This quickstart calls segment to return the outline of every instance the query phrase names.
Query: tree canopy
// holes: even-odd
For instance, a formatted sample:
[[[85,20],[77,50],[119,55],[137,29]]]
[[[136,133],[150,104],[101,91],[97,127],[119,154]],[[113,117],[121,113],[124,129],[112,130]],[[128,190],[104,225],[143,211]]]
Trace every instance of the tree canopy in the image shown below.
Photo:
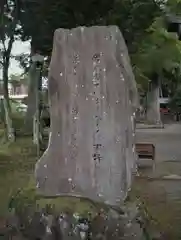
[[[161,75],[166,72],[170,72],[174,73],[173,69],[177,66],[180,61],[180,43],[175,35],[167,32],[165,21],[165,14],[171,13],[178,14],[181,10],[180,2],[177,0],[160,1],[148,0],[91,0],[84,1],[80,0],[78,2],[73,0],[22,0],[20,20],[22,28],[22,40],[30,39],[31,41],[32,53],[37,52],[49,57],[51,53],[53,36],[55,29],[60,28],[73,28],[82,25],[86,26],[95,25],[118,25],[123,34],[128,47],[129,52],[131,55],[133,65],[137,81],[144,87],[148,85],[148,81],[153,79],[152,78],[153,73]]]
[[[32,50],[41,53],[46,56],[50,55],[52,47],[52,40],[55,29],[60,28],[73,28],[82,25],[86,26],[95,25],[103,25],[107,24],[114,25],[118,25],[123,33],[130,52],[134,52],[137,50],[137,46],[141,39],[145,36],[147,28],[151,25],[155,17],[161,15],[160,4],[158,1],[150,0],[89,0],[85,1],[81,0],[77,1],[73,0],[33,0],[22,0],[21,23],[23,31],[22,38],[24,40],[31,39],[32,46]]]
[[[148,30],[148,34],[140,44],[137,52],[133,56],[133,62],[135,66],[135,71],[137,78],[138,82],[142,85],[147,84],[148,79],[152,80],[153,73],[158,75],[161,79],[166,78],[168,72],[172,73],[172,75],[176,73],[174,70],[177,69],[180,63],[181,55],[181,44],[177,37],[176,33],[168,33],[164,25],[164,22],[162,18],[157,18]]]
[[[10,3],[17,2],[19,7],[18,14],[18,21],[19,25],[18,32],[14,35],[21,36],[21,40],[31,40],[31,49],[32,53],[38,52],[45,56],[50,57],[52,49],[52,42],[55,29],[60,28],[73,28],[82,25],[86,26],[95,25],[119,25],[127,44],[129,52],[130,52],[135,73],[138,83],[147,85],[148,80],[150,80],[153,72],[160,74],[171,71],[174,75],[174,70],[180,61],[180,43],[175,35],[167,32],[165,24],[164,14],[172,12],[179,14],[181,11],[180,1],[176,0],[169,0],[166,2],[163,0],[158,1],[150,0],[89,0],[85,1],[81,0],[78,1],[70,0],[9,0]],[[29,60],[28,56],[21,55],[17,58],[25,69],[28,66]],[[7,0],[3,2],[8,2]]]
[[[0,49],[1,53],[0,57],[0,61],[3,71],[3,78],[6,96],[8,100],[8,71],[13,43],[17,38],[23,41],[30,40],[31,44],[31,54],[39,53],[45,56],[49,62],[52,49],[54,31],[58,28],[73,28],[79,26],[102,25],[117,25],[120,29],[124,37],[127,44],[136,78],[138,83],[144,91],[147,91],[148,82],[153,81],[155,76],[164,81],[165,86],[170,87],[172,94],[181,84],[180,80],[181,72],[180,64],[181,54],[181,43],[176,35],[167,31],[165,16],[173,13],[179,16],[181,12],[181,5],[179,0],[89,0],[85,1],[81,0],[76,1],[74,0],[2,0],[0,3]],[[30,56],[23,54],[15,57],[20,63],[27,73],[31,62]],[[47,74],[48,65],[44,64],[43,75]],[[32,90],[33,88],[33,80],[34,76],[32,73]],[[35,66],[33,71],[37,71]]]

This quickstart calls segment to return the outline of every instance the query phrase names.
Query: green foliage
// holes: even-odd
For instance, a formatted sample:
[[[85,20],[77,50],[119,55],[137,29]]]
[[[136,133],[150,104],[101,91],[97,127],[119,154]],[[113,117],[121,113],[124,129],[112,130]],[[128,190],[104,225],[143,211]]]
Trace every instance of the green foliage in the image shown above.
[[[180,15],[181,13],[181,1],[179,0],[168,0],[166,6],[167,4],[167,8],[168,10],[166,11],[173,13],[177,15]]]
[[[32,51],[38,51],[46,56],[50,55],[52,47],[52,40],[55,29],[60,28],[73,28],[82,25],[88,26],[95,25],[115,24],[119,26],[127,42],[130,52],[136,51],[138,43],[146,35],[146,30],[151,24],[156,16],[161,15],[159,2],[151,0],[103,0],[91,0],[75,2],[74,0],[46,0],[48,1],[43,0],[27,1],[23,1],[23,10],[21,14],[21,21],[23,32],[22,39],[26,40],[30,38],[32,41]]]
[[[12,48],[12,46],[15,40],[19,38],[20,31],[21,27],[20,27],[18,18],[19,18],[21,3],[20,5],[20,0],[3,0],[2,2],[1,0],[0,13],[0,36],[1,56],[0,54],[1,65],[8,67]]]
[[[11,134],[10,132],[12,128],[11,113],[11,107],[9,101],[8,81],[9,75],[9,68],[11,57],[13,44],[15,40],[19,38],[19,32],[21,28],[19,24],[19,16],[21,3],[20,0],[3,0],[2,2],[1,0],[0,11],[0,64],[2,69],[3,85],[3,89],[4,99],[6,103],[7,103],[5,108],[6,118],[6,134],[8,139],[13,141],[14,139],[12,132]]]
[[[175,33],[168,33],[165,28],[163,18],[157,18],[148,30],[148,34],[145,38],[140,45],[137,53],[133,55],[132,59],[136,69],[135,73],[138,82],[142,85],[145,90],[148,85],[148,80],[153,80],[153,73],[157,75],[162,81],[165,77],[164,74],[170,72],[173,77],[176,68],[177,70],[180,63],[181,55],[181,44],[177,37]],[[169,81],[174,78],[172,77]]]
[[[25,75],[13,74],[11,74],[9,77],[9,81],[12,85],[17,86],[15,85],[23,84],[28,85],[28,75],[23,74]]]
[[[149,1],[141,0],[138,1],[134,0],[132,1],[128,0],[122,1],[120,0],[115,2],[114,11],[112,11],[107,22],[107,24],[114,24],[119,26],[122,32],[128,47],[129,51],[129,53],[133,54],[136,53],[139,47],[140,43],[147,35],[147,30],[153,22],[155,18],[162,15],[162,12],[160,8],[161,1],[157,1],[147,0]]]
[[[48,57],[47,62],[49,62],[52,48],[52,40],[55,29],[60,28],[73,28],[82,25],[86,26],[95,25],[118,25],[120,28],[126,41],[133,62],[136,79],[138,83],[143,89],[147,89],[149,81],[153,72],[154,72],[163,77],[163,71],[169,71],[173,72],[174,67],[180,60],[180,53],[181,45],[175,34],[169,33],[165,30],[163,12],[171,12],[178,13],[180,10],[180,1],[176,0],[163,1],[145,0],[92,0],[76,2],[72,0],[33,0],[19,0],[19,10],[18,18],[21,24],[19,31],[22,40],[31,40],[31,53],[38,52]],[[26,55],[22,55],[17,57],[23,67],[28,70],[29,57]],[[48,75],[45,68],[44,75]]]
[[[52,40],[55,29],[60,28],[73,28],[82,25],[86,26],[95,25],[118,25],[122,32],[128,47],[130,54],[134,57],[135,53],[138,57],[140,53],[137,51],[143,46],[140,46],[145,38],[151,34],[147,30],[153,23],[155,18],[162,15],[162,11],[161,7],[162,1],[146,0],[104,0],[92,0],[76,2],[72,0],[36,0],[32,1],[28,0],[23,0],[22,9],[20,19],[23,31],[22,32],[22,40],[31,39],[31,52],[38,52],[48,57],[47,63],[49,62],[52,49]],[[133,60],[137,82],[146,86],[149,78],[144,72],[143,66],[137,63],[138,59]],[[149,48],[148,46],[145,50],[145,54],[151,55],[147,57],[152,57],[150,52],[146,53]],[[151,38],[149,45],[153,44]],[[151,60],[153,66],[153,61]]]

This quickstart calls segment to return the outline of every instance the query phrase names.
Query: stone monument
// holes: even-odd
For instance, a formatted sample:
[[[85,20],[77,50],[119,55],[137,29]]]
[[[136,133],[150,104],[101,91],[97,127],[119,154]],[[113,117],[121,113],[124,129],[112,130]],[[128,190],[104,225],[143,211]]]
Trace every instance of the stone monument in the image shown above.
[[[53,48],[49,74],[49,92],[51,123],[51,127],[49,140],[49,144],[47,149],[36,165],[35,173],[38,191],[46,196],[71,196],[87,198],[93,201],[103,202],[110,205],[115,206],[124,201],[131,186],[132,178],[132,174],[135,169],[136,158],[134,136],[134,114],[135,110],[138,105],[138,98],[136,85],[129,58],[127,48],[119,28],[115,26],[95,26],[91,27],[79,27],[71,30],[63,29],[58,29],[55,31]]]

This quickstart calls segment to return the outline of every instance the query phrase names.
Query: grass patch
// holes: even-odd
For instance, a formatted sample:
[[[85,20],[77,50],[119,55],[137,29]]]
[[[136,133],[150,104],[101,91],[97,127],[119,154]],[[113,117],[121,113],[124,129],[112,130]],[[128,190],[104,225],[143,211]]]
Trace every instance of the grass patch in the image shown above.
[[[9,199],[20,189],[25,189],[20,197],[23,204],[29,203],[28,201],[32,202],[43,207],[47,205],[54,205],[58,209],[70,209],[75,212],[78,212],[84,215],[84,213],[97,211],[92,203],[79,199],[71,198],[57,198],[53,199],[37,198],[35,191],[35,184],[33,180],[33,173],[35,164],[37,159],[35,146],[33,146],[32,139],[27,137],[17,139],[16,143],[0,145],[0,219],[6,217],[8,210]],[[180,228],[181,220],[181,196],[176,199],[169,199],[167,193],[161,184],[157,182],[151,182],[141,179],[134,182],[131,194],[131,198],[133,201],[137,198],[144,202],[147,210],[149,214],[153,219],[155,227],[166,234],[164,240],[169,239],[175,239],[173,240],[181,239],[181,232]],[[174,172],[170,165],[165,171],[168,172]],[[0,134],[4,131],[0,129]],[[174,184],[180,184],[179,180],[178,182]]]
[[[19,138],[15,143],[9,144],[2,144],[0,147],[0,217],[2,217],[6,216],[8,209],[8,203],[11,195],[15,192],[20,188],[27,186],[28,183],[33,171],[36,160],[36,154],[35,148],[32,143],[32,140],[29,138]]]
[[[86,200],[75,198],[66,197],[54,198],[46,198],[37,195],[35,188],[35,184],[33,176],[34,167],[37,159],[36,156],[36,149],[32,143],[32,139],[27,137],[22,138],[17,138],[17,142],[10,144],[5,144],[0,146],[0,210],[0,218],[6,217],[8,213],[8,208],[10,200],[18,191],[21,191],[19,195],[15,197],[15,207],[22,206],[31,205],[39,205],[42,209],[47,205],[52,205],[58,210],[68,209],[74,212],[78,212],[83,215],[89,212],[95,212],[95,207],[93,203]]]
[[[180,185],[180,181],[175,182],[163,181],[151,181],[144,179],[138,179],[134,182],[131,194],[131,198],[137,198],[141,199],[144,203],[149,214],[152,218],[152,220],[156,229],[159,229],[163,236],[163,239],[166,240],[175,239],[173,240],[181,239],[181,231],[180,227],[181,221],[181,196],[179,196],[179,192],[176,193],[177,197],[171,196],[173,192],[168,193],[169,187],[174,193],[173,188],[176,184]],[[178,188],[179,190],[179,185]]]

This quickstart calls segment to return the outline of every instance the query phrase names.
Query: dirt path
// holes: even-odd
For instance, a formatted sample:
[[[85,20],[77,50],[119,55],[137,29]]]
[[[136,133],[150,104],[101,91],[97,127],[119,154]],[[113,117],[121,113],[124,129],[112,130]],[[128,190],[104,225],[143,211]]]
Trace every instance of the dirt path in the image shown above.
[[[181,227],[180,229],[181,221],[181,124],[173,124],[171,125],[166,125],[165,129],[142,129],[137,130],[137,142],[150,142],[155,144],[156,150],[156,170],[153,172],[151,168],[144,168],[140,171],[141,177],[136,179],[134,186],[134,191],[137,196],[141,196],[144,200],[151,214],[161,230],[165,234],[164,239],[174,240],[181,239]],[[170,179],[163,179],[169,175]]]

